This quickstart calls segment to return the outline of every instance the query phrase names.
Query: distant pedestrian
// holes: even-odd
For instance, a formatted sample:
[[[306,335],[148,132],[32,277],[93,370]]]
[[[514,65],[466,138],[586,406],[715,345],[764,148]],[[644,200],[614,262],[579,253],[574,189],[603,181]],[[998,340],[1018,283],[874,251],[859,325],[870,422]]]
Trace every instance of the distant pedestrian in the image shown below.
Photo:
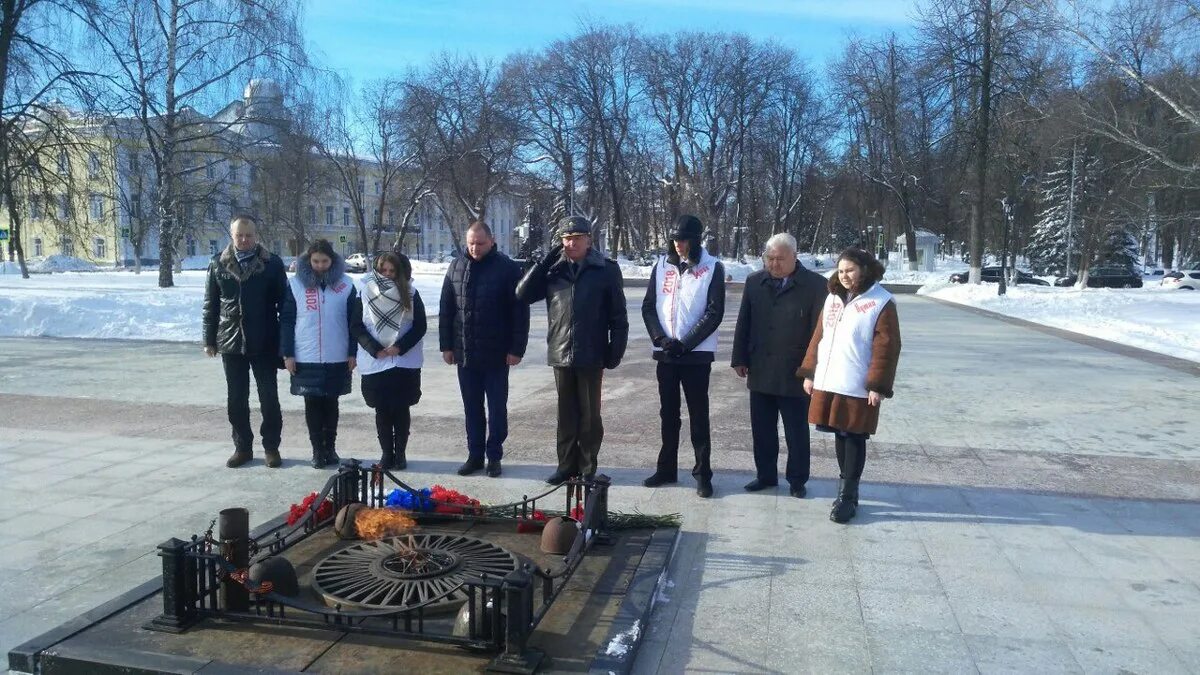
[[[350,336],[350,311],[358,301],[356,289],[345,273],[345,263],[327,239],[317,239],[297,261],[296,273],[289,281],[289,293],[285,294],[280,320],[281,326],[280,341],[285,367],[291,375],[291,394],[304,397],[306,423],[312,448],[311,467],[318,468],[339,463],[336,446],[340,396],[351,392],[351,374],[356,364],[356,345]]]
[[[529,305],[516,299],[515,291],[522,274],[522,267],[497,249],[491,228],[483,221],[475,221],[466,231],[466,254],[455,259],[448,268],[440,297],[439,342],[444,362],[456,366],[464,410],[468,457],[457,473],[466,476],[483,469],[486,455],[486,474],[491,477],[500,477],[503,446],[508,434],[508,411],[509,369],[521,362],[527,346],[529,326]]]
[[[682,215],[677,219],[667,254],[660,257],[653,267],[642,306],[642,316],[652,342],[660,400],[661,444],[654,474],[644,480],[643,485],[651,487],[677,482],[680,417],[680,388],[687,402],[691,440],[695,457],[692,473],[697,482],[697,494],[704,499],[712,496],[711,441],[709,413],[709,381],[717,343],[717,330],[724,316],[725,298],[725,275],[723,265],[701,246],[702,224],[694,215]]]
[[[795,374],[803,380],[804,390],[812,395],[808,418],[820,431],[833,432],[840,475],[838,492],[830,516],[833,521],[844,524],[854,517],[858,503],[859,483],[865,463],[867,439],[876,432],[882,399],[893,397],[893,387],[901,346],[901,341],[896,304],[892,295],[879,284],[885,270],[878,260],[864,250],[850,248],[840,253],[836,273],[828,282],[829,295],[823,306],[822,318],[810,342],[802,365]]]
[[[380,254],[375,261],[373,270],[363,278],[359,292],[361,302],[352,305],[351,331],[358,344],[357,360],[364,401],[374,410],[377,436],[381,449],[380,467],[386,470],[407,468],[406,450],[411,424],[410,408],[419,402],[421,395],[421,370],[423,363],[423,339],[427,329],[424,305],[411,279],[412,269],[407,256],[388,252]]]
[[[735,330],[731,365],[739,377],[747,378],[750,400],[751,428],[756,477],[744,487],[752,493],[778,485],[778,420],[782,418],[787,449],[786,477],[793,497],[804,498],[810,473],[810,439],[807,421],[809,397],[793,374],[816,327],[826,294],[826,279],[806,269],[797,260],[796,241],[790,234],[778,233],[768,240],[763,254],[764,268],[749,275],[746,280]]]
[[[261,246],[257,240],[256,221],[250,215],[238,215],[230,224],[231,244],[219,254],[214,256],[208,267],[203,312],[203,336],[205,353],[212,358],[220,353],[227,384],[227,410],[235,450],[225,464],[232,469],[251,460],[254,436],[250,423],[249,393],[250,373],[254,375],[262,417],[260,432],[266,465],[271,468],[278,468],[282,462],[279,450],[281,441],[282,419],[278,396],[277,372],[282,366],[279,350],[279,315],[287,290],[287,278],[281,259]]]
[[[628,338],[628,319],[621,272],[617,264],[592,247],[591,226],[586,218],[570,217],[560,221],[557,232],[559,240],[542,259],[528,270],[517,286],[516,297],[529,304],[545,299],[547,304],[547,362],[554,370],[558,399],[557,449],[558,467],[545,482],[556,485],[574,475],[591,481],[598,469],[598,455],[604,432],[601,416],[601,394],[604,369],[615,369],[623,358]]]

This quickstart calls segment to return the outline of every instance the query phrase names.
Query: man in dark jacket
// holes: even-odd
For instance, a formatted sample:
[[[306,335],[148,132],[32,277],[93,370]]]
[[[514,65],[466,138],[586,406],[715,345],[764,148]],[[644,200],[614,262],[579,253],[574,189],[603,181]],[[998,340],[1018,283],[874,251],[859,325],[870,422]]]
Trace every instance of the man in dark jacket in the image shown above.
[[[448,268],[440,298],[439,335],[440,349],[446,364],[456,365],[465,414],[468,459],[458,470],[459,475],[469,475],[483,468],[485,455],[487,476],[500,477],[504,442],[508,434],[507,407],[510,367],[519,364],[527,347],[529,324],[529,305],[515,298],[515,290],[522,271],[518,264],[496,249],[492,230],[483,220],[470,224],[466,234],[466,255],[456,258]]]
[[[287,288],[287,279],[281,259],[257,243],[256,223],[251,216],[236,216],[230,226],[232,244],[211,260],[208,271],[203,311],[203,336],[205,353],[211,357],[221,354],[227,383],[227,408],[235,450],[225,464],[232,469],[251,460],[254,435],[250,425],[249,395],[250,373],[254,374],[262,416],[260,431],[267,467],[279,468],[282,421],[277,388],[277,372],[282,363],[279,350],[279,316]]]
[[[791,235],[780,233],[769,238],[764,253],[764,269],[747,276],[735,331],[731,364],[740,378],[748,378],[751,421],[756,478],[744,487],[748,491],[757,491],[776,486],[778,482],[777,462],[779,453],[778,420],[782,417],[788,453],[786,473],[792,497],[804,497],[810,469],[810,443],[807,417],[809,400],[794,372],[802,361],[820,316],[827,291],[825,278],[804,268],[796,258],[796,241]]]
[[[571,476],[580,475],[589,480],[595,475],[603,432],[601,416],[601,394],[603,369],[616,369],[624,355],[628,337],[628,320],[621,272],[617,264],[591,247],[591,228],[587,218],[569,217],[560,222],[557,233],[561,242],[552,247],[547,256],[530,268],[517,286],[516,297],[529,304],[545,299],[547,303],[547,362],[554,370],[558,399],[557,452],[558,468],[545,482],[552,484],[561,483]]]
[[[655,473],[643,481],[643,486],[652,487],[677,482],[678,449],[680,427],[680,388],[686,397],[695,462],[692,474],[697,479],[697,494],[704,499],[713,496],[709,410],[709,380],[717,342],[716,331],[724,316],[725,298],[725,274],[723,265],[701,247],[702,223],[693,215],[682,215],[677,219],[670,249],[654,266],[642,305],[642,316],[653,345],[659,391],[662,445],[658,456]]]

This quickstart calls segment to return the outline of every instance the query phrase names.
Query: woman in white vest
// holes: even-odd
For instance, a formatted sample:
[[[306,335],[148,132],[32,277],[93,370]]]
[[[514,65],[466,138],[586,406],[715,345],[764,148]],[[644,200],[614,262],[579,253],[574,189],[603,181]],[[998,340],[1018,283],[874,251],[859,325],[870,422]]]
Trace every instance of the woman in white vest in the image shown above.
[[[344,262],[327,240],[317,239],[298,260],[296,274],[290,279],[280,314],[281,350],[286,368],[291,375],[290,392],[304,397],[306,422],[312,447],[312,467],[321,468],[339,461],[335,447],[339,414],[338,397],[351,392],[351,372],[355,367],[355,349],[350,337],[349,321],[350,307],[358,302],[354,285],[345,273]]]
[[[427,330],[425,310],[420,296],[411,281],[411,264],[406,256],[384,252],[375,261],[373,271],[364,277],[360,291],[361,301],[352,308],[351,329],[358,344],[358,363],[364,400],[375,412],[375,423],[382,454],[379,466],[386,470],[407,468],[406,450],[411,424],[410,407],[417,404],[421,396],[421,369],[423,365],[423,338]]]
[[[896,305],[892,295],[879,284],[885,269],[869,252],[851,247],[840,254],[836,273],[830,279],[822,315],[797,376],[804,378],[804,390],[810,394],[809,420],[819,431],[833,432],[840,473],[839,489],[829,518],[844,524],[854,517],[858,501],[858,488],[866,457],[866,440],[877,430],[881,401],[892,396],[901,343]]]

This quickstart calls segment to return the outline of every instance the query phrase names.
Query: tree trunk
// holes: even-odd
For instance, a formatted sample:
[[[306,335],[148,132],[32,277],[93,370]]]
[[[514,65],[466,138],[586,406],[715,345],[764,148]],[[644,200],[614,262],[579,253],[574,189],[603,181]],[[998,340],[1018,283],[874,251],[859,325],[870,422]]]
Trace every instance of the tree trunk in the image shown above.
[[[969,233],[970,257],[969,281],[974,284],[980,284],[984,245],[982,234],[982,219],[987,206],[987,175],[989,156],[989,131],[991,104],[992,54],[991,50],[992,32],[992,11],[991,0],[983,0],[983,38],[980,74],[980,104],[977,114],[975,135],[976,151],[975,184]]]

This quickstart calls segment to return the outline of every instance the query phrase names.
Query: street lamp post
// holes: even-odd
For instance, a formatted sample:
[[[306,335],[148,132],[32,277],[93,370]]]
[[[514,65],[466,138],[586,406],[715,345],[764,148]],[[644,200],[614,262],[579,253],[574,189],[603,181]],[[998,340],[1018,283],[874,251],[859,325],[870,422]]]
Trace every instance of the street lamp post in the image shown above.
[[[1000,199],[1005,218],[1005,222],[1002,240],[1001,263],[1001,273],[998,288],[998,295],[1005,296],[1007,289],[1007,263],[1009,247],[1009,232],[1011,228],[1012,218],[1012,207],[1006,195]]]

